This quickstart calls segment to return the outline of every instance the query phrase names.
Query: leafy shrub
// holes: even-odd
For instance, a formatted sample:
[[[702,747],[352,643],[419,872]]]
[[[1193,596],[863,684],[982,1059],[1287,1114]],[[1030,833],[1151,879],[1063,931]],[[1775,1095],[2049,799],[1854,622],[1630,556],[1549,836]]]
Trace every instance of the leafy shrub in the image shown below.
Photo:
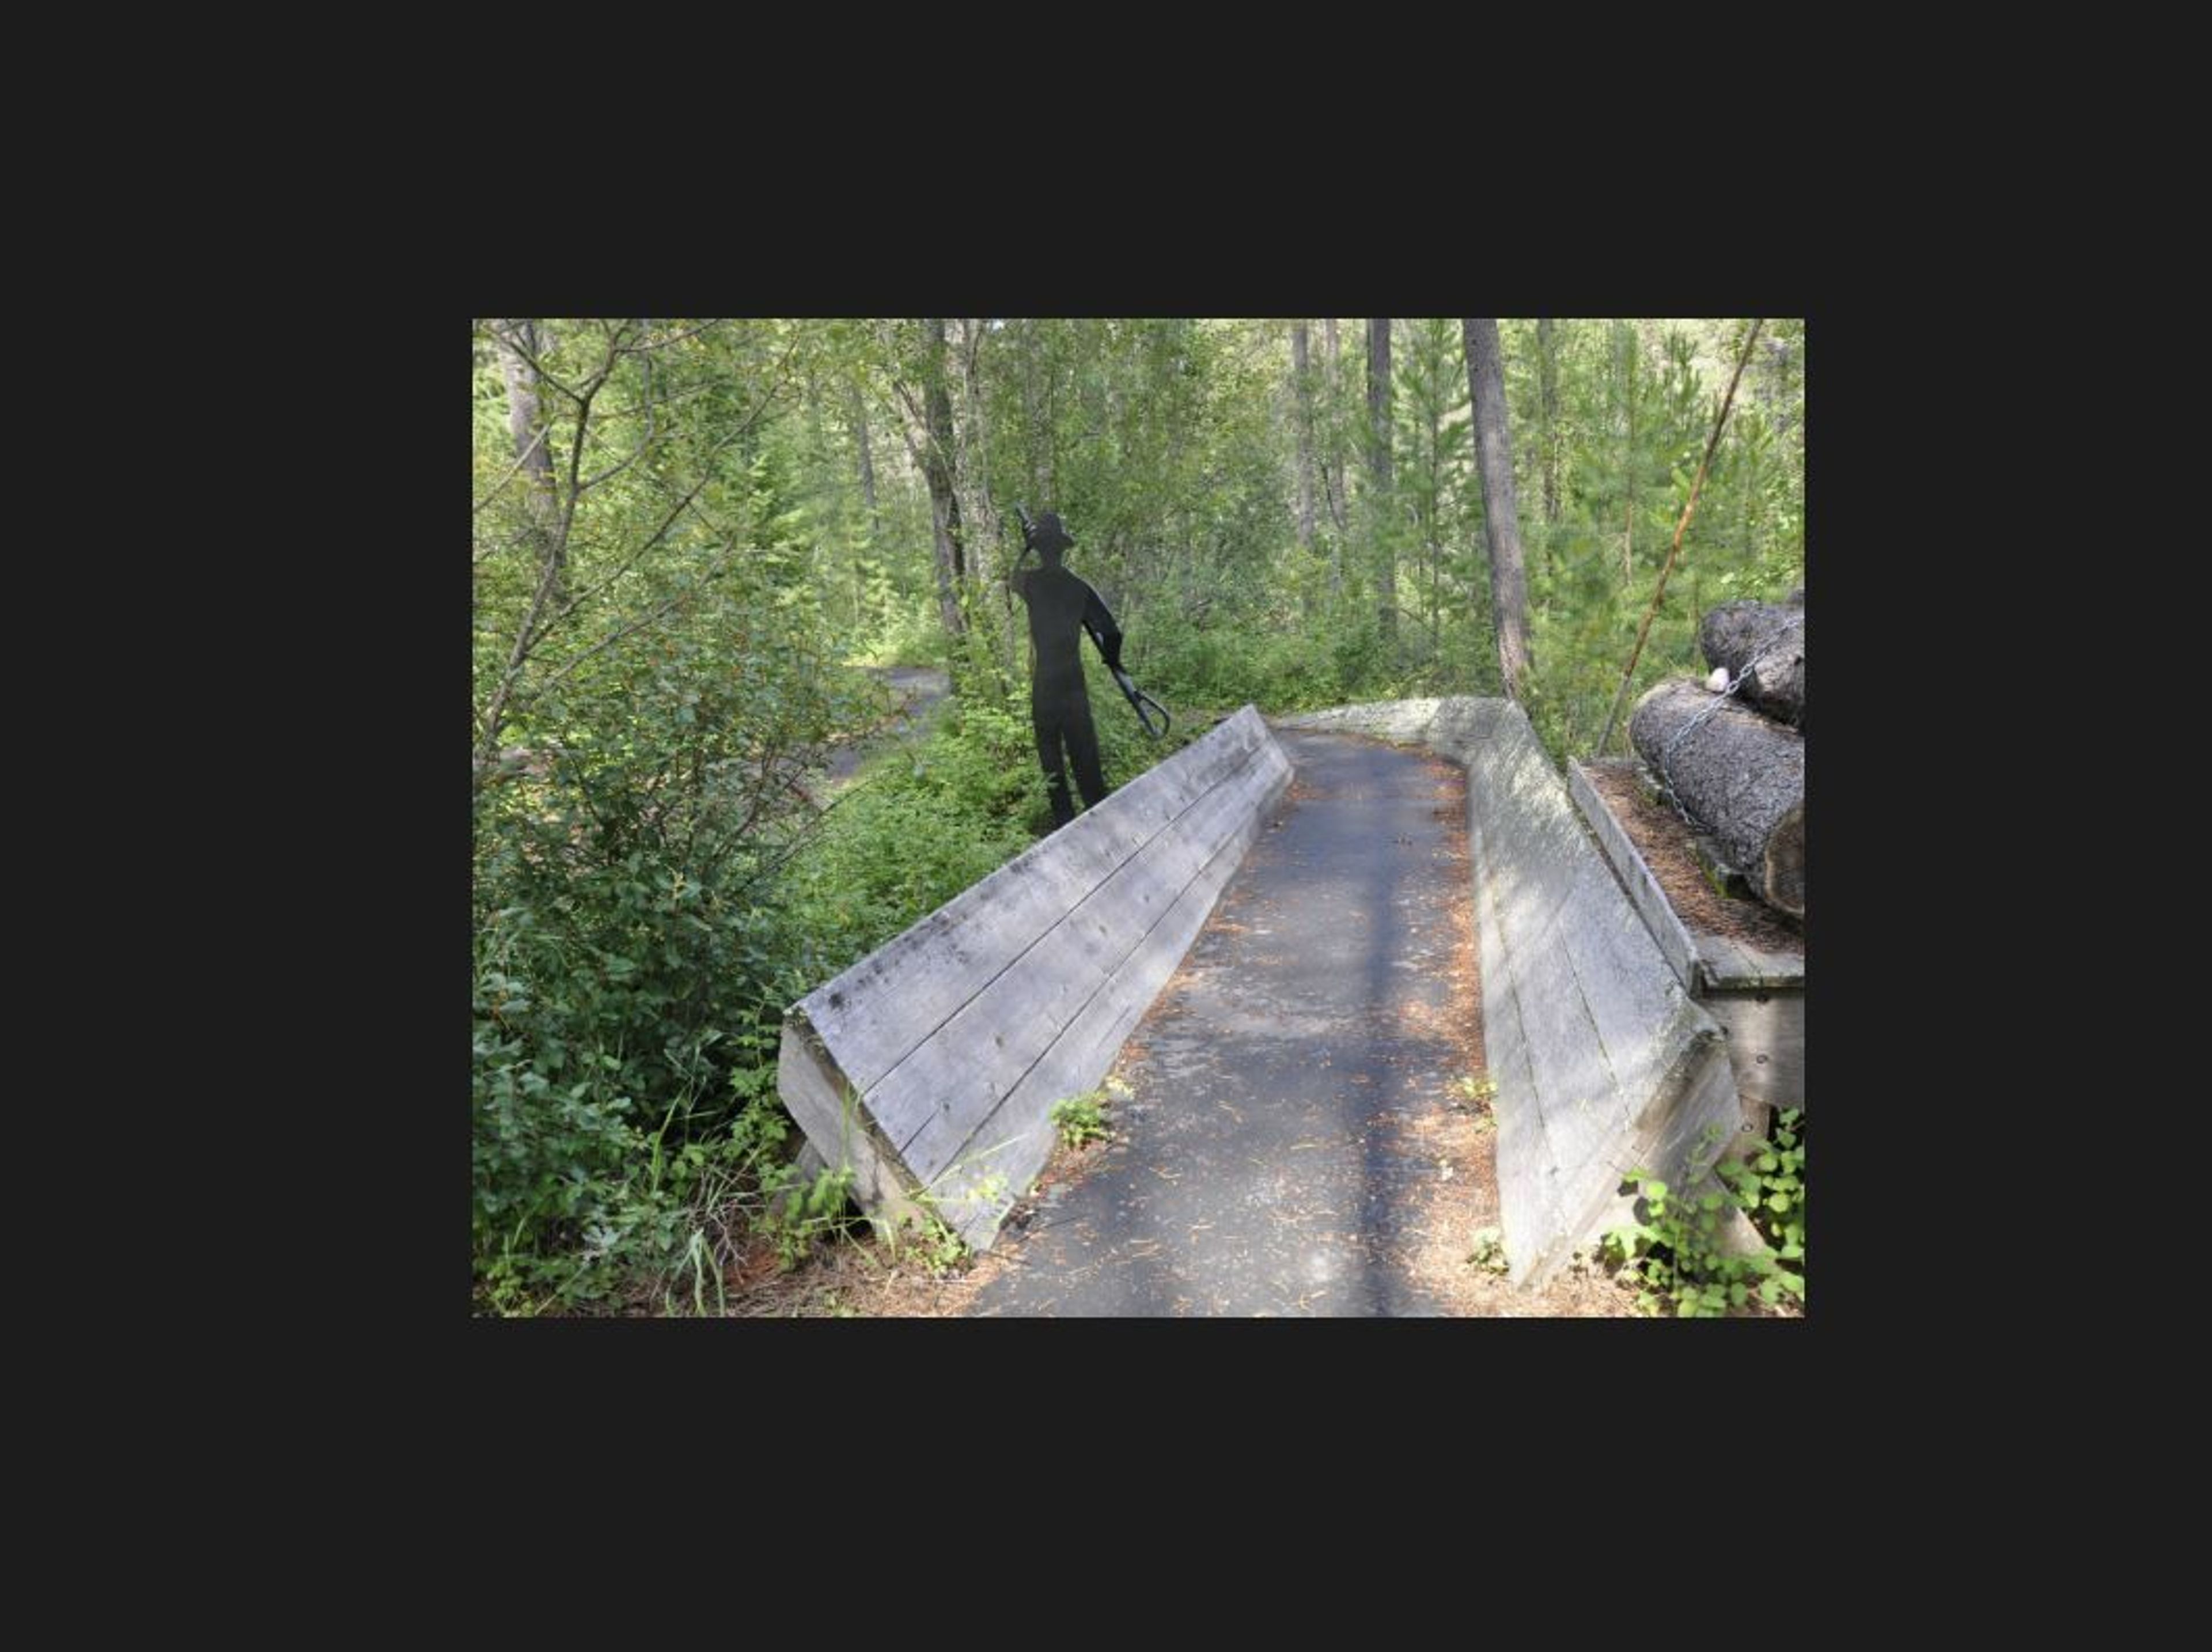
[[[1090,1141],[1110,1139],[1111,1132],[1107,1124],[1103,1105],[1103,1091],[1094,1091],[1063,1100],[1052,1106],[1049,1115],[1064,1145],[1078,1150]]]
[[[1607,1233],[1601,1250],[1644,1285],[1638,1305],[1651,1313],[1671,1306],[1679,1317],[1718,1317],[1747,1305],[1753,1291],[1766,1305],[1778,1304],[1785,1295],[1802,1301],[1805,1294],[1804,1193],[1802,1112],[1793,1109],[1777,1115],[1769,1143],[1741,1161],[1724,1161],[1716,1169],[1722,1185],[1692,1196],[1677,1193],[1663,1181],[1638,1169],[1626,1179],[1641,1193],[1648,1220]],[[1771,1254],[1730,1254],[1720,1244],[1721,1229],[1732,1208],[1744,1212],[1774,1248]]]

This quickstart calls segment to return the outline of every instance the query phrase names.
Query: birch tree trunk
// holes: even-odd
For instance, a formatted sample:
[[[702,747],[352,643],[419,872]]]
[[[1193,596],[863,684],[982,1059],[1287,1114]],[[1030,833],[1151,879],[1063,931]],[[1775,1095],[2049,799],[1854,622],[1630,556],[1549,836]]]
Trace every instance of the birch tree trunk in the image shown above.
[[[545,422],[540,398],[538,372],[530,358],[542,355],[539,330],[533,319],[508,319],[490,328],[506,382],[509,409],[509,429],[526,482],[527,507],[533,525],[532,537],[535,558],[543,572],[550,564],[552,581],[550,600],[556,610],[566,602],[565,547],[558,530],[558,505],[555,488],[550,428]]]
[[[947,364],[946,334],[944,319],[925,319],[929,349],[925,398],[926,423],[923,454],[926,479],[932,502],[933,550],[940,620],[948,638],[957,642],[965,635],[965,621],[958,595],[966,575],[960,509],[953,474],[954,433],[950,397],[945,380]]]

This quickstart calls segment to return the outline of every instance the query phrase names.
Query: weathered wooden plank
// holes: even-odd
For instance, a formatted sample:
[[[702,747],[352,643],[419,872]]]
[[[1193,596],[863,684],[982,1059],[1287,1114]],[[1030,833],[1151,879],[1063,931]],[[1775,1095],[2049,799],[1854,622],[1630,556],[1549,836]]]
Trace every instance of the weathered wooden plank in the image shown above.
[[[1672,1057],[1667,1070],[1651,1087],[1619,1153],[1628,1168],[1667,1167],[1661,1171],[1679,1187],[1698,1187],[1740,1133],[1741,1121],[1723,1035],[1700,1006],[1686,1003],[1662,1041]]]
[[[854,1064],[854,1077],[867,1084],[906,1051],[896,1046],[910,1025],[933,1026],[986,983],[1007,953],[1028,944],[1061,915],[1068,904],[1111,872],[1243,758],[1264,732],[1256,717],[1239,714],[1199,744],[1128,783],[1097,807],[1026,851],[902,935],[807,996],[809,1016]],[[896,1033],[884,1053],[872,1048],[878,1021],[888,1015]],[[896,1003],[869,989],[887,982],[898,986]]]
[[[1499,1187],[1515,1189],[1515,1197],[1501,1200],[1501,1224],[1512,1280],[1522,1285],[1567,1221],[1558,1204],[1541,1109],[1530,1102],[1538,1091],[1529,1054],[1532,1036],[1522,1012],[1523,988],[1499,896],[1513,873],[1510,839],[1491,788],[1496,763],[1480,761],[1469,764],[1468,787],[1472,870],[1482,995],[1483,1036],[1487,1070],[1496,1086],[1496,1172]]]
[[[872,1113],[916,1175],[932,1181],[988,1111],[1126,961],[1240,813],[1256,805],[1239,776],[1249,775],[1261,756],[1255,752],[1243,770],[1194,803],[1177,821],[1070,909],[1066,917],[866,1096]]]
[[[1480,784],[1480,805],[1488,838],[1496,840],[1486,865],[1504,932],[1531,941],[1544,932],[1566,902],[1572,871],[1585,847],[1569,810],[1551,806],[1559,784],[1531,734],[1525,738],[1503,738],[1480,748],[1476,766],[1469,771],[1470,787]]]
[[[1587,857],[1574,875],[1576,884],[1558,927],[1558,942],[1572,963],[1590,1017],[1626,1106],[1631,1098],[1650,1093],[1662,1080],[1665,1064],[1674,1054],[1652,1030],[1666,1024],[1686,994],[1671,973],[1649,968],[1655,944],[1638,913],[1625,900],[1607,865],[1595,855]]]
[[[1805,977],[1805,960],[1802,947],[1793,951],[1777,950],[1753,944],[1741,944],[1756,972],[1754,979],[1734,985],[1755,989],[1776,988],[1802,991]]]
[[[1256,811],[1262,752],[1254,751],[1243,767],[1192,805],[1176,821],[1071,908],[1065,916],[865,1096],[868,1109],[909,1169],[925,1186],[933,1186],[985,1117],[1130,957],[1236,824]]]
[[[1093,1002],[1066,1036],[1078,1041],[1071,1048],[1083,1052],[1082,1040],[1091,1040],[1091,1048],[1078,1056],[1079,1065],[1102,1076],[1111,1065],[1130,1030],[1176,969],[1211,912],[1218,896],[1286,792],[1292,774],[1287,758],[1272,741],[1261,753],[1253,776],[1255,790],[1230,833],[1118,972],[1112,989]],[[1094,1086],[1095,1077],[1079,1086],[1079,1091]]]
[[[1744,1140],[1728,1060],[1719,1040],[1697,1036],[1684,1046],[1679,1068],[1620,1145],[1619,1163],[1622,1177],[1631,1169],[1662,1164],[1678,1167],[1665,1177],[1676,1193],[1704,1188],[1710,1168],[1740,1148]],[[1730,1210],[1716,1236],[1723,1250],[1733,1254],[1753,1254],[1768,1248],[1741,1212]],[[1640,1193],[1616,1193],[1591,1230],[1598,1233],[1641,1219],[1636,1209]]]
[[[1248,707],[1194,744],[1134,780],[804,998],[800,1006],[829,1046],[837,1051],[850,1080],[867,1090],[1064,915],[1069,907],[1111,874],[1227,774],[1234,771],[1267,734],[1255,711]]]
[[[902,1212],[926,1201],[981,1248],[1052,1150],[1051,1103],[1097,1084],[1135,1021],[1176,967],[1271,805],[1288,786],[1290,763],[1249,706],[1194,744],[1138,779],[795,1005],[787,1016],[779,1084],[811,1141],[825,1154],[854,1164],[863,1205],[883,1200]],[[857,1077],[881,1062],[883,1071],[864,1084]]]
[[[1762,1138],[1771,1110],[1804,1107],[1804,995],[1797,991],[1772,991],[1717,993],[1703,1001],[1703,1006],[1723,1028],[1746,1120]]]
[[[1634,908],[1644,920],[1684,989],[1695,992],[1703,983],[1698,948],[1646,862],[1580,762],[1569,762],[1567,775],[1569,792],[1587,821]]]
[[[1365,703],[1272,719],[1275,727],[1357,733],[1406,744],[1419,744],[1466,763],[1474,745],[1490,738],[1502,701],[1492,698],[1452,696]]]
[[[1690,1178],[1692,1156],[1734,1126],[1737,1108],[1718,1027],[1692,1000],[1516,706],[1505,706],[1468,764],[1484,979],[1486,1046],[1498,1086],[1498,1181],[1510,1276],[1518,1283],[1540,1284],[1619,1212],[1620,1176],[1636,1163],[1678,1184]]]
[[[1006,1209],[1048,1159],[1057,1133],[1049,1113],[1057,1102],[1096,1088],[1109,1070],[1127,1036],[1179,964],[1288,780],[1288,765],[1278,754],[1274,782],[1159,919],[1131,957],[978,1127],[940,1178],[935,1194],[939,1209],[973,1248],[985,1249],[993,1241]]]
[[[1701,929],[1693,932],[1702,967],[1699,981],[1701,989],[1710,992],[1717,982],[1740,981],[1753,973],[1754,966],[1742,947],[1733,938],[1709,930]]]
[[[1804,958],[1802,952],[1784,952],[1701,930],[1692,930],[1705,966],[1705,986],[1710,993],[1775,989],[1802,990],[1804,975]]]
[[[793,1013],[784,1022],[779,1055],[778,1090],[817,1156],[817,1163],[852,1168],[854,1195],[880,1227],[921,1215],[908,1180],[897,1166],[896,1154],[868,1123],[850,1088],[801,1015]],[[808,1173],[802,1155],[802,1174]]]
[[[1550,938],[1521,949],[1510,967],[1516,971],[1523,1023],[1528,1036],[1530,1065],[1542,1106],[1549,1157],[1558,1177],[1571,1176],[1627,1126],[1628,1103],[1590,1015],[1589,1003],[1564,945]]]

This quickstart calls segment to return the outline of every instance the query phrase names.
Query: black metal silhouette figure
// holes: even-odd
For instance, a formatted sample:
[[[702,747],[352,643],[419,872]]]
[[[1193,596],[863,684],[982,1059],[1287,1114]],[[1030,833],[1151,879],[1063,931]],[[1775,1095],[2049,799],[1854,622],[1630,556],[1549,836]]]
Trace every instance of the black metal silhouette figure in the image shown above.
[[[1017,570],[1011,581],[1026,604],[1034,652],[1031,703],[1033,726],[1056,828],[1074,819],[1065,768],[1071,762],[1085,807],[1096,807],[1111,790],[1105,780],[1079,653],[1080,634],[1087,629],[1109,669],[1122,678],[1120,655],[1122,635],[1105,603],[1088,583],[1060,564],[1061,551],[1075,544],[1056,513],[1046,512],[1030,524],[1024,516],[1025,547],[1036,553],[1043,566]]]

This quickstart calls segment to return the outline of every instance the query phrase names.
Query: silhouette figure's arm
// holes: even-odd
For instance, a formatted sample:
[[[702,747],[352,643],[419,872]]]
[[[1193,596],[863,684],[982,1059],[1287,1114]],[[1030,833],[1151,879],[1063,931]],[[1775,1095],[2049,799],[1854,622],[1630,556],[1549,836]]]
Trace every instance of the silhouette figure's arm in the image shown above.
[[[1122,635],[1109,609],[1095,591],[1085,584],[1086,596],[1083,618],[1083,623],[1109,667],[1117,671],[1121,666],[1120,659]]]

